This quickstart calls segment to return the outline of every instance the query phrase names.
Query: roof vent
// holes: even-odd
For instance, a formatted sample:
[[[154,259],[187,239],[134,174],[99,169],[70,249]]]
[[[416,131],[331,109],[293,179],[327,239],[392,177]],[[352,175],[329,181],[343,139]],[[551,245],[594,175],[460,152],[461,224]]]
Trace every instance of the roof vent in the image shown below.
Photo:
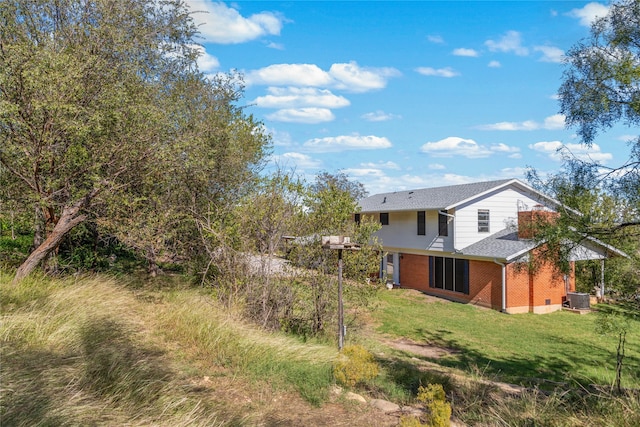
[[[385,196],[382,203],[386,203],[386,198]]]

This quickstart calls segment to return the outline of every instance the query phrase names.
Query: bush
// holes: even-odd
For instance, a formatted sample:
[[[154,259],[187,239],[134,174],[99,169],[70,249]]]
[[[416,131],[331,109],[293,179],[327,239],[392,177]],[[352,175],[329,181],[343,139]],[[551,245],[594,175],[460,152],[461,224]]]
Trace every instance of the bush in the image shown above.
[[[350,345],[343,348],[341,358],[334,364],[334,376],[337,382],[349,387],[352,387],[360,383],[364,383],[375,378],[378,374],[379,370],[378,365],[375,361],[372,354],[360,345]]]
[[[429,416],[429,422],[423,425],[417,417],[401,417],[400,424],[401,427],[417,427],[421,426],[436,427],[448,427],[450,424],[450,419],[452,411],[450,404],[446,400],[446,396],[443,388],[441,384],[430,384],[425,387],[420,385],[418,392],[417,400],[424,404]]]
[[[427,425],[434,427],[445,427],[450,425],[450,419],[452,410],[450,405],[446,400],[446,396],[443,388],[441,384],[430,384],[425,387],[421,386],[419,389],[417,399],[424,404],[430,415],[430,423]]]

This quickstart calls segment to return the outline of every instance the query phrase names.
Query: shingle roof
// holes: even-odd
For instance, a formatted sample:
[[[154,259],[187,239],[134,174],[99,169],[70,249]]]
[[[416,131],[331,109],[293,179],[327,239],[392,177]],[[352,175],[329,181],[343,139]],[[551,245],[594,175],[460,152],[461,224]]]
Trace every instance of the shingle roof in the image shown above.
[[[370,196],[359,201],[361,212],[381,212],[412,210],[430,210],[450,208],[464,201],[489,191],[510,182],[516,182],[521,184],[517,179],[504,179],[499,180],[449,186],[428,188],[405,191],[378,194]]]
[[[532,240],[518,240],[518,231],[508,228],[496,233],[459,251],[462,255],[471,256],[494,258],[502,260],[510,260],[531,250],[535,245]]]

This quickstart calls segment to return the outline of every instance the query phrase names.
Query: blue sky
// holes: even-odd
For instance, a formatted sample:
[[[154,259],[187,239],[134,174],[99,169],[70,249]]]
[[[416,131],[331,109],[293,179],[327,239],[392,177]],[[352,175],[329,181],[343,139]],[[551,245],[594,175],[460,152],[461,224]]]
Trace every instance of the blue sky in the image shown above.
[[[273,154],[270,168],[292,169],[310,182],[319,171],[335,172],[341,170],[364,184],[370,194],[384,192],[505,178],[522,178],[527,166],[544,173],[559,171],[562,147],[578,157],[589,158],[609,166],[621,165],[627,157],[630,129],[617,127],[599,137],[591,148],[580,146],[573,130],[565,128],[556,94],[561,82],[563,53],[588,34],[591,20],[607,13],[606,3],[571,1],[410,1],[404,2],[360,1],[216,2],[208,0],[187,0],[201,31],[201,45],[205,49],[198,65],[208,74],[238,70],[244,75],[246,112],[261,120],[273,137]]]

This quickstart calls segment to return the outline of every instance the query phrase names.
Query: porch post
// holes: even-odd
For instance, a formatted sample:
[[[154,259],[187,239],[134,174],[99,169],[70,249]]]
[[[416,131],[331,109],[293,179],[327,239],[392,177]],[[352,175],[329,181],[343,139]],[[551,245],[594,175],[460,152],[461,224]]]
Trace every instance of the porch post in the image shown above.
[[[605,293],[605,260],[603,257],[601,260],[601,276],[600,287],[601,301],[604,301]]]

